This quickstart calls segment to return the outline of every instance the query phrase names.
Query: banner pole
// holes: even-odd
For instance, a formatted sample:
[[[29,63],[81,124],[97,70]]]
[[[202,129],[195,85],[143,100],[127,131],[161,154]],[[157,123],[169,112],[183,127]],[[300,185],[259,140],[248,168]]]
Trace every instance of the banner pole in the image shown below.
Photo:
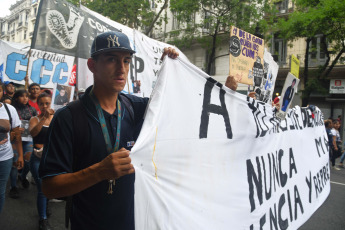
[[[31,48],[30,46],[28,53],[28,63],[26,69],[26,75],[24,79],[25,80],[25,84],[24,88],[27,92],[28,90],[29,82],[29,78],[28,74],[30,62],[31,52]]]

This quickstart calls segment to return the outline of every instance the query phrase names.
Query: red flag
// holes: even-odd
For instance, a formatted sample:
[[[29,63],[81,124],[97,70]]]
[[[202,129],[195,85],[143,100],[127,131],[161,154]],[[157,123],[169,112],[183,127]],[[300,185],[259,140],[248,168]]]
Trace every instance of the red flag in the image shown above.
[[[71,86],[75,86],[76,84],[76,64],[74,64],[71,72],[71,76],[69,81],[69,85]]]

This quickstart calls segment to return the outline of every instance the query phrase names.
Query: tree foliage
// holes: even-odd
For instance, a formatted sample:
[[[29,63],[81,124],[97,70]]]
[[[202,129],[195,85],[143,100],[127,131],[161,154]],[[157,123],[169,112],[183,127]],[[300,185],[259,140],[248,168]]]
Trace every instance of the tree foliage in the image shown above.
[[[256,25],[262,18],[265,7],[267,7],[264,0],[254,0],[250,1],[236,0],[170,0],[170,8],[175,14],[177,18],[181,23],[180,29],[179,29],[171,33],[177,37],[171,42],[181,48],[184,44],[185,47],[190,47],[190,44],[197,43],[207,50],[206,67],[206,72],[210,74],[212,65],[217,57],[215,56],[217,48],[222,44],[229,39],[230,27],[233,25],[249,32],[254,33]],[[194,20],[196,16],[198,20]]]
[[[161,16],[163,10],[168,6],[168,0],[156,0],[155,4],[159,3],[163,4],[157,13],[151,9],[150,3],[153,1],[143,0],[132,0],[128,1],[116,0],[81,0],[81,4],[92,10],[97,12],[115,21],[128,26],[135,29],[140,29],[144,31],[147,35],[151,33],[155,26],[160,26],[165,18]],[[67,0],[75,5],[79,5],[79,0]]]
[[[333,68],[341,59],[342,55],[345,51],[345,0],[294,0],[295,11],[289,15],[288,19],[280,18],[274,28],[275,30],[280,32],[281,37],[291,41],[300,38],[306,38],[306,44],[304,68],[304,78],[305,88],[302,97],[302,105],[305,106],[308,104],[309,97],[312,92],[326,92],[330,82],[326,79]],[[323,65],[319,66],[315,79],[309,79],[309,56],[313,51],[310,46],[310,41],[317,35],[322,35],[321,48],[325,53],[326,57],[326,61]],[[331,58],[333,53],[334,55],[333,61]]]

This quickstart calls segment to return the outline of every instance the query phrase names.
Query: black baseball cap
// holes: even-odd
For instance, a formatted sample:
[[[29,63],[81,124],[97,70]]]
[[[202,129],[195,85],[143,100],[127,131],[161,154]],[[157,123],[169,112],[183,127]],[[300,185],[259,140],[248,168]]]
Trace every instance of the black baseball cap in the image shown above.
[[[130,43],[128,37],[124,33],[117,31],[109,31],[98,35],[94,40],[91,47],[91,57],[93,57],[99,54],[104,52],[115,51],[126,51],[131,53],[132,54],[136,52],[131,48]]]

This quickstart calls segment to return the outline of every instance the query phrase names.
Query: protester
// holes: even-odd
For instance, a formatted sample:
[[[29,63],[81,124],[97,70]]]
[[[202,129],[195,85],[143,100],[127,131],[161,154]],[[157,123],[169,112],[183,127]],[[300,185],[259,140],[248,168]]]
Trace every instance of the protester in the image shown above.
[[[36,83],[33,83],[28,86],[29,91],[29,105],[35,108],[39,116],[40,113],[40,110],[37,101],[38,96],[40,95],[41,89],[40,85]]]
[[[34,149],[30,159],[30,170],[35,181],[37,186],[37,206],[39,217],[39,230],[47,230],[51,229],[50,225],[47,218],[47,199],[42,192],[42,182],[38,175],[38,171],[42,154],[43,149],[43,145],[47,137],[48,128],[50,124],[54,114],[54,110],[50,108],[52,99],[50,94],[44,93],[41,93],[37,99],[37,102],[40,108],[41,114],[30,119],[30,133],[33,138]]]
[[[328,137],[329,151],[329,155],[332,165],[332,169],[339,170],[340,170],[339,168],[335,167],[335,151],[337,151],[337,146],[335,145],[334,144],[335,137],[331,131],[333,126],[332,121],[333,120],[327,120],[323,123],[325,124],[326,132]]]
[[[339,131],[340,127],[340,124],[338,120],[334,120],[333,123],[333,127],[331,130],[333,137],[332,142],[333,148],[332,163],[332,165],[334,160],[334,165],[336,159],[341,156],[342,152],[342,143]],[[334,166],[333,164],[332,166]]]
[[[28,100],[28,92],[24,90],[18,90],[14,95],[12,100],[12,104],[16,109],[18,114],[21,121],[29,123],[29,121],[32,117],[37,115],[37,112],[35,108],[29,105]],[[29,171],[29,162],[33,148],[33,144],[32,141],[22,141],[24,158],[24,167],[19,178],[21,181],[22,185],[24,188],[28,188],[30,184],[27,178],[26,178]],[[20,128],[20,129],[23,134],[25,130],[24,128]]]
[[[21,139],[21,133],[19,129],[21,122],[17,113],[14,107],[10,105],[6,105],[5,103],[0,103],[0,214],[4,204],[5,198],[5,194],[7,181],[9,177],[13,161],[13,153],[12,146],[10,142],[10,131],[13,130],[15,135],[16,144],[18,151],[18,155],[17,166],[20,170],[23,166],[23,155]],[[0,102],[3,96],[3,85],[0,81]]]
[[[5,81],[4,83],[5,89],[5,94],[3,95],[4,99],[8,99],[12,101],[12,99],[14,95],[15,91],[15,87],[14,83],[9,81]]]
[[[341,125],[341,114],[340,116],[339,114],[337,119]]]
[[[130,47],[128,38],[124,33],[111,31],[98,35],[91,46],[91,56],[88,60],[88,66],[94,77],[94,85],[88,88],[83,96],[78,102],[81,108],[78,112],[72,111],[72,106],[65,107],[57,111],[48,131],[48,139],[44,146],[43,157],[40,167],[40,175],[42,179],[42,190],[48,198],[64,197],[73,195],[73,207],[71,217],[72,230],[77,229],[110,229],[115,227],[122,230],[134,229],[134,169],[129,155],[132,145],[127,143],[134,143],[141,128],[146,107],[148,103],[148,98],[140,98],[132,95],[120,96],[120,92],[124,89],[128,75],[132,54],[136,52]],[[86,118],[86,123],[77,129],[73,128],[73,115]],[[179,55],[174,49],[166,48],[162,56],[168,55],[170,57],[175,58]],[[78,137],[88,134],[81,144],[76,144]],[[77,130],[86,130],[86,134],[82,132]]]

